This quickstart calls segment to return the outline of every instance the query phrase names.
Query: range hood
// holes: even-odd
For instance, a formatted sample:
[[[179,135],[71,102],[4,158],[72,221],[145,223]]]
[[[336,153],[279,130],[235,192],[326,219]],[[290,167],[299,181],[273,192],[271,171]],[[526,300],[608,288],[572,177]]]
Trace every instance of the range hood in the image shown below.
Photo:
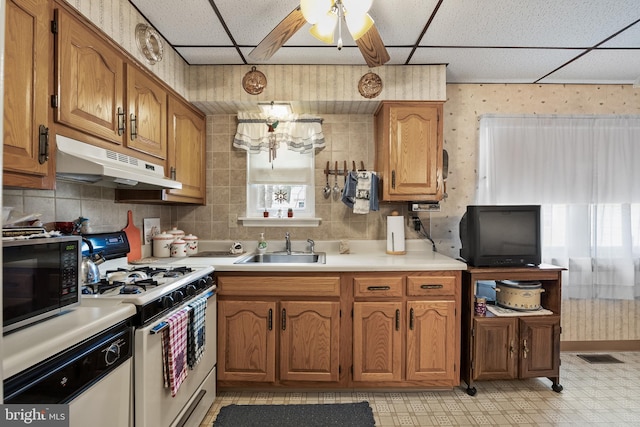
[[[56,135],[57,150],[56,165],[56,177],[61,180],[107,187],[135,189],[182,189],[182,184],[177,181],[165,178],[163,166],[141,160],[131,156],[94,146],[60,135]]]

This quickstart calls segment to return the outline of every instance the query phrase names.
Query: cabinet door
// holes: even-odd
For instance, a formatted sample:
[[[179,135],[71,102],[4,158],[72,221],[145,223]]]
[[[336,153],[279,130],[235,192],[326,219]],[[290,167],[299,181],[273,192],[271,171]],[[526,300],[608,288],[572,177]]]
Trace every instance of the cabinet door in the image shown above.
[[[49,24],[49,3],[33,0],[11,0],[6,2],[4,65],[4,110],[3,171],[5,175],[4,185],[26,186],[40,188],[53,188],[54,177],[49,184],[40,180],[54,174],[52,161],[48,159],[46,150],[40,156],[40,129],[48,127],[48,80],[50,69],[49,41],[50,37]],[[35,176],[33,183],[29,184],[30,176]],[[19,175],[13,174],[6,172],[15,172]]]
[[[354,302],[353,327],[353,381],[383,382],[388,381],[400,381],[402,377],[402,324],[402,302]]]
[[[260,301],[225,301],[218,301],[218,352],[217,363],[219,380],[262,382],[275,382],[275,303]]]
[[[456,352],[456,336],[455,301],[407,301],[408,318],[406,368],[406,379],[418,381],[450,381],[452,385],[457,384],[455,366],[459,356]]]
[[[125,107],[123,103],[124,83],[124,63],[120,54],[100,37],[62,9],[58,9],[57,60],[57,72],[58,104],[56,120],[74,128],[115,143],[122,144],[125,130]]]
[[[285,301],[280,303],[281,314],[280,321],[281,334],[280,339],[280,379],[298,381],[324,381],[337,382],[339,378],[339,361],[340,309],[339,302],[330,302],[316,301],[312,302],[294,301]]]
[[[487,318],[475,318],[473,324],[473,351],[472,358],[473,380],[482,380],[511,379],[517,378],[518,354],[518,336],[517,332],[518,324],[518,318]]]
[[[162,86],[129,64],[127,71],[128,119],[129,124],[127,133],[126,144],[129,148],[145,153],[164,160],[167,154],[167,95]]]
[[[442,129],[442,104],[423,102],[383,104],[382,118],[378,117],[384,124],[378,123],[377,132],[384,135],[377,135],[378,144],[383,144],[383,148],[377,147],[377,162],[389,162],[382,168],[383,178],[382,186],[383,190],[382,199],[386,201],[436,200],[442,199],[442,166],[443,152]]]
[[[182,190],[167,190],[168,200],[204,204],[206,191],[205,172],[206,163],[205,154],[205,122],[203,117],[190,107],[175,98],[169,97],[169,118],[168,165],[170,177],[182,183]]]
[[[520,317],[520,363],[519,374],[520,378],[541,377],[556,377],[559,375],[560,357],[560,317],[555,315],[550,316],[530,317]]]

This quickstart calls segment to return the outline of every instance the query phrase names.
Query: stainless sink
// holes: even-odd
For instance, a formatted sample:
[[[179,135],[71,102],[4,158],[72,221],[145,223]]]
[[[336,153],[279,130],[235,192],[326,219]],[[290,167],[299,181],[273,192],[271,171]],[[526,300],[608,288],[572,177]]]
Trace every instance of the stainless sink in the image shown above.
[[[263,254],[253,253],[246,255],[234,262],[234,264],[268,263],[305,264],[314,264],[312,263],[323,264],[326,262],[326,254],[323,252],[310,253],[296,252],[289,254],[283,252],[281,253],[267,253]]]

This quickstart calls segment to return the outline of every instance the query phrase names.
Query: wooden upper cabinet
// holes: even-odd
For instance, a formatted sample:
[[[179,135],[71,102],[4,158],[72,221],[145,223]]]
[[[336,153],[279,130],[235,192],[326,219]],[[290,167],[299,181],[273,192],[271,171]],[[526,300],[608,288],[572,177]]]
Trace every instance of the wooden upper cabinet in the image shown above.
[[[58,25],[56,74],[58,93],[55,119],[59,122],[97,137],[122,145],[126,128],[124,97],[124,82],[125,64],[123,56],[111,46],[99,35],[81,23],[62,8],[58,8],[56,12]]]
[[[442,102],[414,101],[383,101],[375,115],[376,163],[376,169],[380,174],[382,190],[381,199],[385,201],[438,201],[442,199],[443,191],[443,169]]]
[[[166,201],[187,202],[205,204],[206,188],[206,181],[205,170],[206,166],[205,127],[205,119],[200,113],[189,105],[174,97],[169,97],[168,150],[168,172],[170,177],[182,183],[182,190],[166,190]]]
[[[51,150],[48,145],[48,116],[49,100],[48,81],[51,69],[50,40],[50,10],[49,3],[36,0],[8,0],[6,5],[4,65],[4,114],[3,165],[4,185],[37,188],[55,188],[55,167]]]
[[[128,124],[125,143],[127,147],[161,159],[166,159],[167,151],[167,93],[163,87],[147,75],[129,65],[127,69],[127,89],[128,105],[127,118]]]

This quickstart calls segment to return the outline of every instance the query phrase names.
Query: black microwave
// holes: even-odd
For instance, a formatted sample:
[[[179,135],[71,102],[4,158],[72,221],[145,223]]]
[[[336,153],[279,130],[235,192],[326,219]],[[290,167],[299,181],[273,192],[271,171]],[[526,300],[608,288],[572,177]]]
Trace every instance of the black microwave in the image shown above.
[[[3,241],[3,281],[2,285],[3,307],[3,335],[11,331],[61,313],[79,304],[79,274],[81,262],[81,238],[77,236],[67,236],[63,237],[39,238]]]

